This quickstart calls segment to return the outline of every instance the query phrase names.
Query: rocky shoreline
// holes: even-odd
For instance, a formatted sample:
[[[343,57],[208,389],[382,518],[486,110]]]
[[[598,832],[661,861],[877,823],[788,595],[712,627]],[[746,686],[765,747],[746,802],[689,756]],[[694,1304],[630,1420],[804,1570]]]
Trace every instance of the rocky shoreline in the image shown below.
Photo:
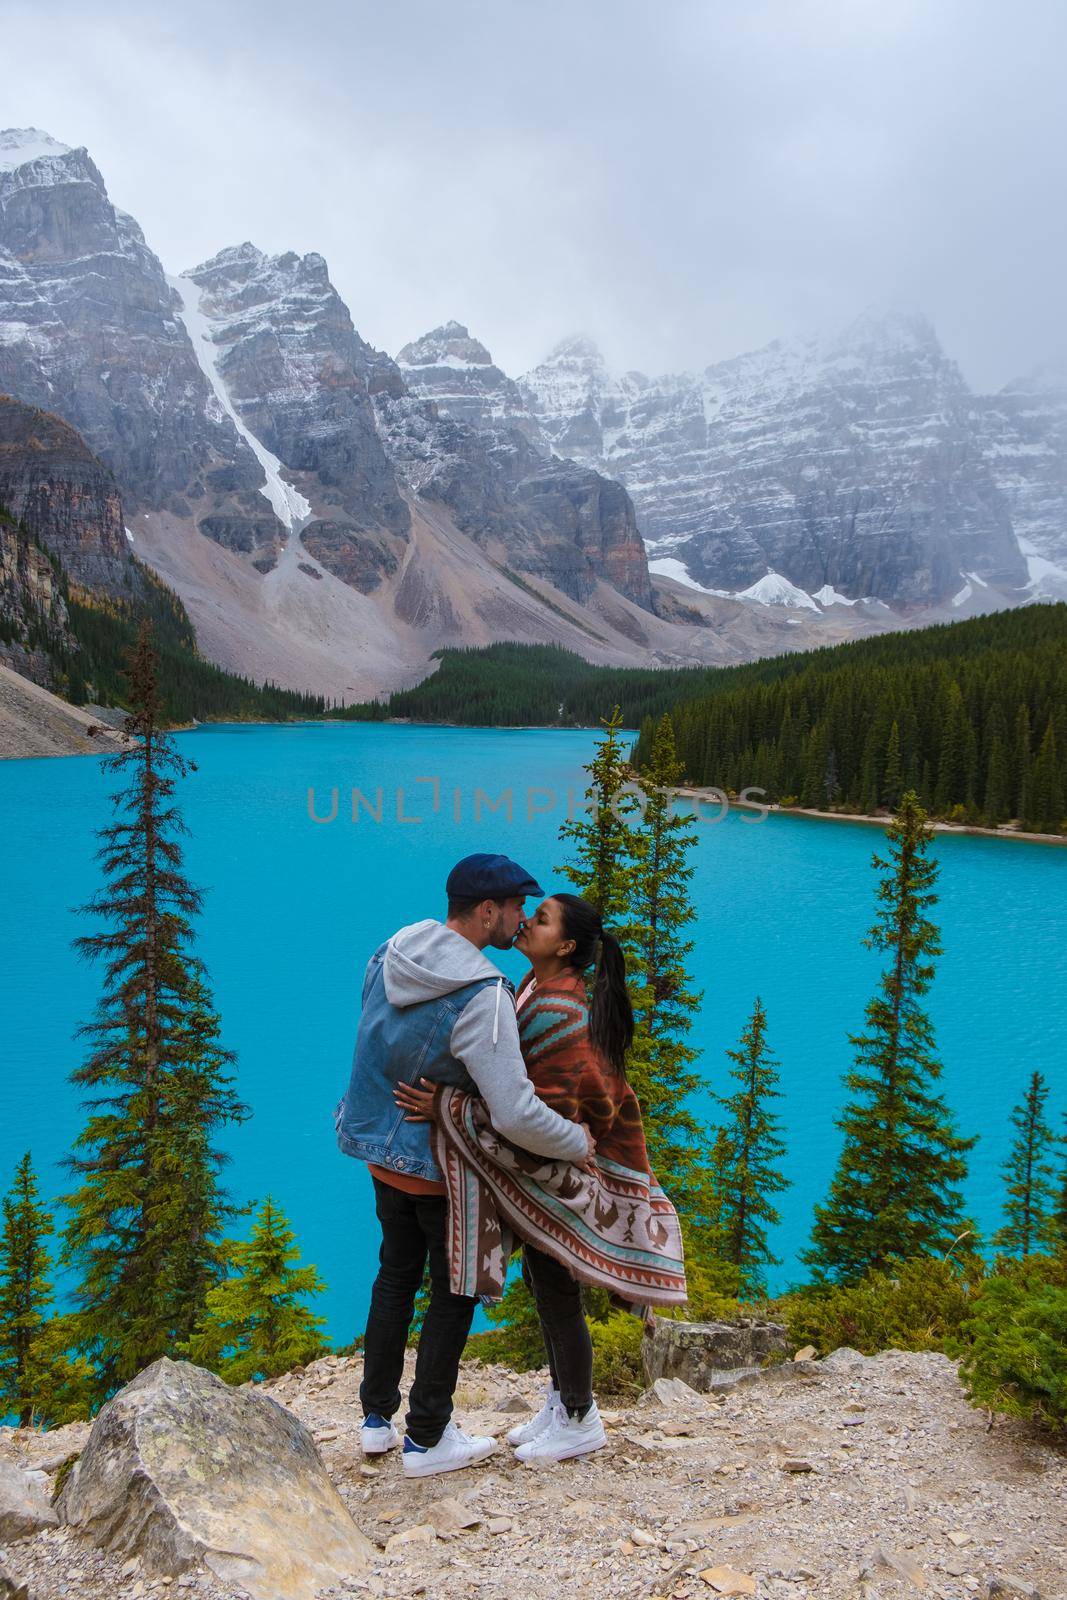
[[[359,1451],[361,1359],[330,1356],[260,1388],[309,1431],[339,1497],[372,1545],[368,1561],[321,1596],[425,1597],[429,1600],[513,1600],[518,1580],[530,1600],[587,1600],[588,1596],[690,1600],[722,1594],[751,1594],[759,1600],[870,1600],[920,1593],[946,1600],[1067,1597],[1067,1530],[1064,1523],[1067,1460],[1050,1442],[1019,1423],[991,1420],[966,1404],[953,1363],[941,1354],[886,1351],[872,1359],[841,1349],[824,1359],[788,1362],[704,1396],[661,1381],[643,1396],[604,1400],[609,1446],[596,1455],[549,1469],[521,1467],[505,1445],[480,1468],[425,1480],[404,1480],[395,1454],[367,1463]],[[222,1581],[194,1562],[178,1573],[159,1572],[147,1547],[119,1556],[97,1548],[85,1535],[55,1522],[19,1539],[0,1511],[0,1560],[16,1595],[22,1583],[32,1600],[134,1600],[180,1594],[192,1600],[231,1600],[255,1590]],[[460,1425],[497,1435],[540,1403],[544,1375],[466,1363],[456,1398]],[[64,1462],[87,1442],[87,1424],[45,1433],[0,1429],[0,1461],[28,1468],[50,1489]],[[283,1600],[299,1600],[307,1591],[292,1587]]]

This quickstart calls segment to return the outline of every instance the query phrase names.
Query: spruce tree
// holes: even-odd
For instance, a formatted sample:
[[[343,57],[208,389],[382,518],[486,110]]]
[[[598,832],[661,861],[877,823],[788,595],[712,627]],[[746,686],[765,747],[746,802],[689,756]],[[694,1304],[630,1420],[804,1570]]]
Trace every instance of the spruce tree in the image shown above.
[[[946,1102],[931,1089],[943,1070],[936,1054],[933,1026],[921,1002],[931,986],[940,945],[938,930],[927,914],[936,902],[937,865],[926,856],[932,835],[914,792],[908,791],[887,831],[888,856],[873,855],[873,864],[880,874],[877,917],[864,943],[889,958],[877,993],[866,1008],[867,1032],[851,1037],[856,1053],[854,1069],[844,1079],[851,1098],[836,1121],[845,1139],[826,1204],[817,1206],[812,1245],[804,1258],[820,1275],[847,1283],[896,1259],[943,1251],[964,1228],[959,1184],[966,1175],[966,1154],[976,1141],[956,1136]]]
[[[895,719],[892,724],[886,749],[885,764],[882,786],[882,800],[887,806],[895,808],[899,802],[904,786],[900,733],[899,724]]]
[[[256,1217],[249,1241],[232,1241],[227,1252],[232,1275],[209,1290],[199,1324],[183,1350],[190,1360],[214,1370],[231,1385],[271,1378],[318,1357],[326,1347],[322,1331],[326,1323],[303,1304],[301,1298],[320,1293],[325,1287],[314,1266],[298,1266],[299,1251],[287,1219],[268,1195]]]
[[[48,1366],[48,1328],[53,1294],[50,1278],[51,1258],[47,1240],[54,1230],[50,1214],[41,1203],[29,1151],[18,1164],[12,1189],[3,1201],[3,1233],[0,1245],[0,1417],[12,1413],[23,1428],[49,1418],[51,1394]]]
[[[767,1229],[781,1220],[772,1198],[790,1185],[778,1166],[785,1152],[778,1119],[768,1103],[779,1097],[777,1063],[767,1046],[766,1012],[758,996],[737,1049],[727,1049],[727,1055],[734,1064],[730,1073],[740,1086],[734,1094],[719,1098],[730,1119],[725,1128],[726,1155],[722,1178],[720,1225],[724,1258],[737,1270],[740,1293],[747,1295],[763,1292],[763,1268],[778,1263],[768,1246]]]
[[[223,1271],[222,1233],[234,1213],[219,1182],[224,1158],[214,1143],[222,1126],[246,1115],[232,1088],[231,1053],[222,1048],[203,966],[192,950],[192,918],[201,910],[201,894],[185,879],[180,835],[185,831],[174,797],[177,780],[193,769],[160,726],[161,707],[150,627],[144,623],[129,665],[125,747],[103,764],[127,780],[112,797],[117,819],[100,831],[104,887],[83,911],[101,922],[101,930],[76,941],[81,954],[105,963],[97,1016],[80,1031],[92,1042],[89,1058],[72,1073],[72,1081],[87,1091],[87,1119],[68,1164],[78,1184],[65,1198],[70,1215],[64,1230],[63,1261],[78,1275],[77,1308],[71,1319],[72,1337],[96,1369],[96,1398],[102,1399],[151,1361],[190,1336],[208,1288]]]
[[[675,814],[673,790],[682,779],[671,719],[665,714],[656,725],[649,760],[639,779],[645,800],[634,860],[627,920],[631,928],[629,959],[636,1034],[626,1070],[643,1109],[650,1161],[664,1187],[681,1203],[683,1193],[703,1185],[702,1151],[706,1133],[686,1105],[704,1081],[693,1068],[698,1052],[686,1041],[701,997],[690,990],[686,963],[694,944],[684,934],[696,915],[688,889],[694,870],[688,859],[697,839],[690,816]]]
[[[1024,1257],[1037,1253],[1054,1241],[1056,1196],[1053,1164],[1049,1159],[1056,1139],[1046,1119],[1045,1109],[1050,1091],[1041,1072],[1033,1071],[1024,1099],[1013,1111],[1011,1121],[1018,1133],[1003,1169],[1006,1192],[1004,1208],[1005,1222],[993,1237],[993,1244],[1004,1253]]]
[[[639,847],[633,819],[638,811],[638,801],[632,787],[621,740],[623,721],[618,705],[609,719],[600,719],[603,732],[592,761],[585,768],[590,780],[586,793],[589,808],[586,815],[564,822],[559,831],[560,840],[572,842],[575,858],[562,869],[578,895],[589,900],[622,940],[628,936],[632,901],[634,860]]]

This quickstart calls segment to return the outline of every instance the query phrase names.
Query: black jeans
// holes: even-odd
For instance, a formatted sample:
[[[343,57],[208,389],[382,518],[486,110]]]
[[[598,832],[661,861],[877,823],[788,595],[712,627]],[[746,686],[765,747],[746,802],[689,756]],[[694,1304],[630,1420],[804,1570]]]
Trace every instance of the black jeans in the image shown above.
[[[414,1307],[428,1258],[431,1284],[430,1301],[419,1339],[415,1373],[406,1420],[407,1433],[416,1444],[430,1448],[438,1442],[451,1417],[461,1355],[471,1327],[477,1299],[451,1294],[446,1240],[447,1199],[406,1193],[373,1177],[377,1212],[382,1232],[380,1268],[373,1287],[364,1345],[364,1375],[359,1394],[365,1416],[374,1413],[390,1419],[401,1406],[399,1385]]]
[[[592,1403],[593,1347],[582,1304],[580,1285],[560,1262],[526,1244],[523,1253],[523,1277],[534,1296],[546,1349],[552,1381],[568,1411],[584,1415]]]

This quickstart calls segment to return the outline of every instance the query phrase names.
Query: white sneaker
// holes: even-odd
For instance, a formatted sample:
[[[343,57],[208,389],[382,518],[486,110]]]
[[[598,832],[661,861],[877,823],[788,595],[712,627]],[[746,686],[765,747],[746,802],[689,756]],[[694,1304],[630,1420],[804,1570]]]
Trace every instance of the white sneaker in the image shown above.
[[[406,1477],[429,1476],[478,1465],[497,1449],[497,1441],[493,1438],[467,1435],[450,1421],[438,1443],[433,1447],[421,1447],[408,1437],[404,1438],[403,1455],[403,1470]]]
[[[571,1417],[561,1405],[548,1429],[532,1441],[519,1447],[516,1452],[516,1458],[528,1464],[551,1461],[559,1461],[588,1454],[606,1446],[607,1439],[597,1406],[594,1402],[584,1418]]]
[[[372,1413],[366,1417],[361,1429],[361,1446],[364,1455],[374,1455],[383,1454],[400,1444],[400,1436],[392,1421]]]
[[[550,1386],[546,1392],[547,1398],[540,1411],[530,1421],[512,1427],[507,1435],[507,1442],[513,1446],[520,1446],[531,1442],[542,1435],[551,1425],[561,1405],[559,1392]]]

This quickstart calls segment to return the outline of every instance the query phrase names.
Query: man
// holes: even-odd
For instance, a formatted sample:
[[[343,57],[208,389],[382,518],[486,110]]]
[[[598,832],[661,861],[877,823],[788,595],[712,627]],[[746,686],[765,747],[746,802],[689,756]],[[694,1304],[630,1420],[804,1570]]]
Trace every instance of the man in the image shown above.
[[[430,1125],[407,1119],[394,1100],[394,1085],[425,1079],[481,1093],[497,1132],[531,1153],[584,1165],[593,1151],[593,1140],[585,1126],[562,1118],[536,1097],[521,1057],[512,986],[483,953],[486,947],[509,949],[521,923],[525,896],[545,893],[527,871],[503,855],[476,854],[462,859],[447,877],[447,922],[429,919],[401,929],[372,955],[364,979],[363,1004],[349,1088],[336,1113],[339,1148],[370,1165],[383,1241],[364,1342],[362,1444],[366,1454],[380,1454],[400,1443],[392,1418],[401,1403],[399,1385],[416,1296],[429,1260],[430,1301],[420,1336],[403,1446],[404,1474],[419,1478],[481,1462],[496,1448],[496,1440],[466,1435],[451,1421],[453,1395],[477,1300],[451,1294],[446,1236],[447,1204],[441,1173],[432,1154]]]

